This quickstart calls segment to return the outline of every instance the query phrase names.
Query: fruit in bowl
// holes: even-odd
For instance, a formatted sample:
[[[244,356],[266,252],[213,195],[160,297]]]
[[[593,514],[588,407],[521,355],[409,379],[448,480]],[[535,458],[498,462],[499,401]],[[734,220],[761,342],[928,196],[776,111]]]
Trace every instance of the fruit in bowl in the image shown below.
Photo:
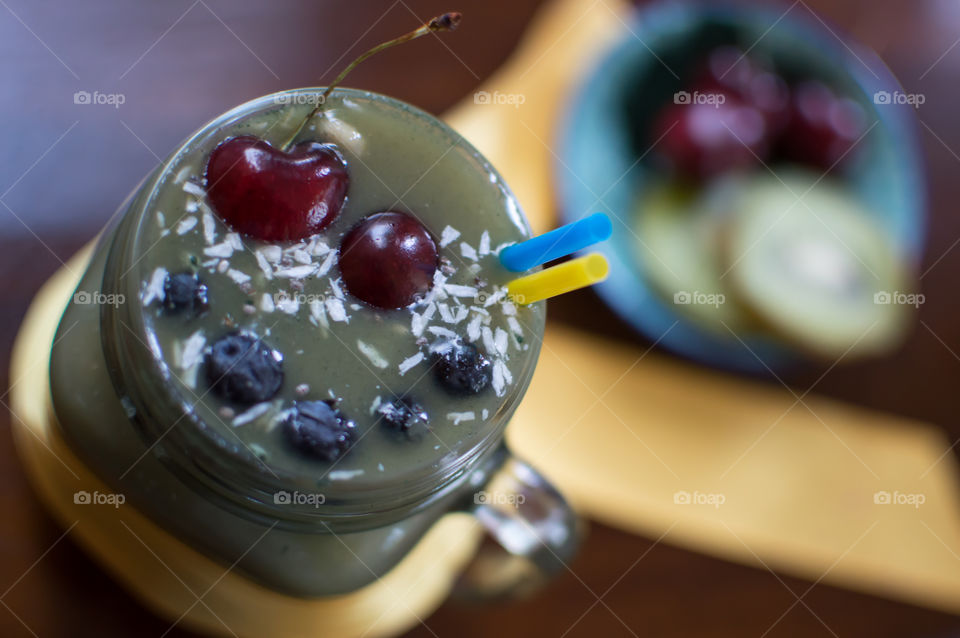
[[[847,157],[867,128],[863,111],[855,101],[840,94],[816,79],[805,77],[789,85],[770,63],[754,58],[733,46],[723,46],[710,51],[687,89],[674,94],[674,102],[663,105],[654,120],[647,138],[667,171],[682,178],[704,180],[729,172],[756,168],[762,165],[786,162],[798,163],[826,173]]]
[[[784,189],[798,210],[809,213],[802,200],[823,218],[830,212],[817,209],[823,199],[794,185],[791,176],[807,173],[807,186],[824,176],[821,185],[842,191],[854,214],[883,237],[880,253],[895,261],[907,295],[916,289],[916,270],[924,247],[926,197],[915,110],[907,105],[884,104],[873,97],[899,88],[896,79],[873,53],[832,31],[818,20],[739,3],[660,3],[635,11],[629,30],[587,75],[570,104],[560,138],[558,170],[578,175],[579,180],[557,180],[562,213],[568,222],[595,204],[598,192],[629,233],[622,233],[606,255],[620,265],[597,291],[604,302],[648,341],[681,355],[722,368],[762,374],[781,373],[811,357],[838,358],[820,348],[809,348],[757,312],[735,279],[729,238],[742,205],[764,175]],[[748,108],[755,136],[742,135],[729,113]],[[903,326],[879,346],[860,351],[864,356],[889,351],[903,341]],[[898,325],[908,325],[915,308],[900,303]],[[830,248],[799,251],[804,261],[835,252]],[[809,86],[828,88],[811,92],[821,98],[819,111],[810,108]],[[737,136],[747,143],[733,148]],[[816,242],[831,242],[829,233]],[[785,288],[798,282],[784,279]]]
[[[891,239],[872,222],[872,212],[862,205],[844,182],[843,174],[857,163],[857,144],[869,128],[861,105],[816,77],[795,71],[783,73],[767,58],[722,44],[694,62],[686,87],[659,105],[645,139],[651,150],[651,173],[635,204],[636,256],[654,291],[679,314],[721,338],[760,335],[812,356],[833,360],[841,355],[885,353],[902,341],[910,312],[905,305],[878,303],[887,294],[914,289],[913,273]]]

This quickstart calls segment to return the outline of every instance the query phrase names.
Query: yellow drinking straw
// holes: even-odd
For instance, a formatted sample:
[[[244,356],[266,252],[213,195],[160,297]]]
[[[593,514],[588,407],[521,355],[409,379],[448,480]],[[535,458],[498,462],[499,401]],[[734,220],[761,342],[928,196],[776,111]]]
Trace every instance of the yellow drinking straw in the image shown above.
[[[511,281],[508,285],[508,296],[518,304],[525,305],[549,298],[603,281],[607,276],[609,268],[606,258],[597,252],[578,258]]]

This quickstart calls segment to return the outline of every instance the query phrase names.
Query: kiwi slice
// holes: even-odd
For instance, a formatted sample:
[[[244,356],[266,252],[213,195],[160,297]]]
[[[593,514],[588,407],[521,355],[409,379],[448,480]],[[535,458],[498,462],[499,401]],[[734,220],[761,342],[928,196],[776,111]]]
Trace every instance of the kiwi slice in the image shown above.
[[[911,270],[888,237],[881,231],[875,217],[844,187],[802,171],[786,171],[778,176],[755,176],[744,181],[736,197],[723,251],[729,271],[724,277],[740,299],[779,336],[811,352],[833,359],[842,355],[878,354],[891,349],[902,340],[912,307],[903,302],[912,286]]]
[[[722,198],[703,194],[694,188],[675,182],[661,182],[644,189],[637,201],[635,214],[636,252],[648,283],[667,305],[707,329],[729,335],[728,329],[738,333],[749,327],[748,316],[735,301],[720,276],[723,269],[719,267],[720,231],[724,223],[723,216],[715,213],[721,209],[712,203]]]

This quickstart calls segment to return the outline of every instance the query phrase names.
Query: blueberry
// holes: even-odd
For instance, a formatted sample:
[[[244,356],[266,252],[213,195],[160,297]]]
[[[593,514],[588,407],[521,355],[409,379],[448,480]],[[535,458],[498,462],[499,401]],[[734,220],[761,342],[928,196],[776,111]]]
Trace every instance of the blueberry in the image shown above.
[[[164,282],[164,297],[163,302],[165,309],[171,312],[181,312],[189,309],[196,313],[206,310],[208,305],[207,288],[195,273],[188,271],[172,274],[168,274]]]
[[[490,362],[474,345],[469,343],[452,342],[442,346],[434,356],[434,373],[441,386],[453,395],[465,395],[478,394],[490,384],[492,375]]]
[[[356,430],[355,423],[347,418],[338,410],[325,401],[299,401],[294,403],[293,413],[285,420],[285,430],[289,440],[297,449],[325,461],[331,462],[336,460],[346,453],[353,443]]]
[[[381,416],[384,427],[393,433],[407,440],[413,441],[421,439],[428,429],[429,417],[424,408],[408,397],[398,397],[381,405],[378,410]]]
[[[206,370],[207,378],[214,392],[223,398],[240,404],[253,404],[271,399],[278,391],[283,381],[282,355],[266,345],[255,335],[241,332],[232,332],[222,337],[215,342],[206,358]]]

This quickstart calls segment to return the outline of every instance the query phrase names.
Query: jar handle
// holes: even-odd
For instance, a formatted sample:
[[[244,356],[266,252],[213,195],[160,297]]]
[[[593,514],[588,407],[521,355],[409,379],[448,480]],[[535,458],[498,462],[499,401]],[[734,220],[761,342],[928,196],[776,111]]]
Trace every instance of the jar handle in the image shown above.
[[[483,526],[496,543],[484,543],[455,585],[453,595],[462,599],[485,599],[522,596],[564,571],[578,548],[583,529],[582,521],[558,491],[538,472],[502,445],[497,453],[503,461],[472,495],[472,501],[465,507]]]

